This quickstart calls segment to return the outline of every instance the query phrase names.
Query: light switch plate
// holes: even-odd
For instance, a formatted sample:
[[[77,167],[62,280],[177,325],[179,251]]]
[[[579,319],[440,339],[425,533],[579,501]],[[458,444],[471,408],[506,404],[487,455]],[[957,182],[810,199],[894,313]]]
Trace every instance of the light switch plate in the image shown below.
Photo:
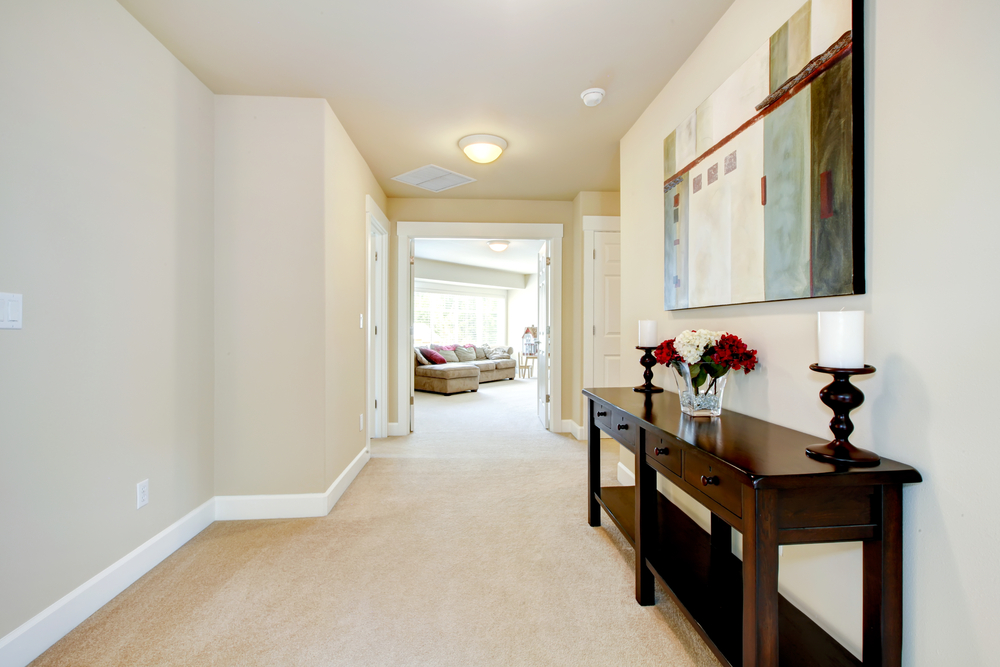
[[[0,329],[21,329],[23,317],[23,295],[19,294],[5,293],[0,293]]]

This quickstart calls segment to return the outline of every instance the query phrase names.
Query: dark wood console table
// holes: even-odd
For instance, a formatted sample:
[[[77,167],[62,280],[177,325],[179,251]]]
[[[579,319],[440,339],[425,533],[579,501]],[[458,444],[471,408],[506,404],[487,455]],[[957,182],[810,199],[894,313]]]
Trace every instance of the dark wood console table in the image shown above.
[[[839,468],[807,458],[805,447],[823,442],[819,438],[726,410],[718,420],[682,416],[675,393],[641,394],[629,388],[584,389],[589,405],[589,525],[600,526],[602,506],[636,551],[636,600],[642,605],[654,604],[654,578],[661,582],[723,664],[747,667],[863,665],[900,666],[902,638],[902,484],[921,482],[919,473],[910,466],[886,459],[873,468]],[[781,544],[863,541],[863,663],[778,592],[778,548]],[[635,487],[600,487],[600,429],[635,453]],[[656,491],[656,472],[661,474],[711,511],[711,535]],[[743,534],[743,562],[731,553],[731,526]],[[831,576],[819,570],[816,577]]]

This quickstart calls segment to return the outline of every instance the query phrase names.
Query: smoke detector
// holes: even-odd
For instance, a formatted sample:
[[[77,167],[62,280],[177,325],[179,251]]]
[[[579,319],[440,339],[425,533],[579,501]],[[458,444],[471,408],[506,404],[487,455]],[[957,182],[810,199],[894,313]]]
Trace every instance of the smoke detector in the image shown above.
[[[584,102],[586,106],[591,107],[596,106],[601,103],[605,95],[605,90],[600,88],[591,88],[581,92],[581,98]]]

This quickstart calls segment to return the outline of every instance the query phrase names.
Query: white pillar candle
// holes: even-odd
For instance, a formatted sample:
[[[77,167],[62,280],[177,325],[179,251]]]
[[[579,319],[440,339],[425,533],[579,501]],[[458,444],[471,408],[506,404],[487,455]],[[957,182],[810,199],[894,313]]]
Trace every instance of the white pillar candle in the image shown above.
[[[659,345],[659,341],[657,341],[657,322],[652,320],[639,320],[639,347],[655,347]]]
[[[818,313],[818,341],[819,345],[818,366],[832,368],[862,368],[864,364],[864,311],[830,311]]]

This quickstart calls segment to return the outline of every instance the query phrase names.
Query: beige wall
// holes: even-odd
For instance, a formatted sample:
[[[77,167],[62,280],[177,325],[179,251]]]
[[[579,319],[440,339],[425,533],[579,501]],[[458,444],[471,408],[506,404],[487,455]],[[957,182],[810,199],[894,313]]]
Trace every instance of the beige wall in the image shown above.
[[[565,270],[571,278],[567,282],[572,286],[568,294],[564,286],[564,308],[567,299],[572,299],[570,311],[572,318],[565,329],[571,337],[572,357],[567,359],[563,368],[564,392],[562,399],[563,416],[579,426],[584,425],[582,392],[583,388],[583,275],[584,271],[583,242],[583,216],[620,216],[620,192],[591,192],[585,191],[578,193],[573,202],[573,219],[571,240],[564,245],[564,253],[571,257]],[[568,245],[572,251],[565,250]]]
[[[367,164],[327,103],[322,100],[325,123],[325,177],[326,189],[325,238],[326,398],[326,453],[324,490],[330,486],[367,444],[365,432],[359,429],[358,415],[366,412],[366,366],[365,355],[352,352],[365,349],[368,322],[364,331],[359,326],[359,317],[366,309],[366,195],[370,195],[382,211],[386,211],[386,198]]]
[[[358,417],[365,412],[365,355],[344,354],[344,350],[365,350],[365,332],[358,324],[366,302],[365,194],[370,194],[381,207],[386,201],[372,174],[325,100],[234,96],[216,97],[216,494],[221,495],[281,494],[324,492],[367,444]]]
[[[0,638],[213,496],[213,237],[213,95],[116,3],[109,0],[4,0],[0,8],[0,291],[24,293],[24,329],[0,331],[0,610]],[[149,478],[150,504],[136,510],[136,483]]]
[[[994,559],[999,540],[993,517],[1000,511],[1000,500],[985,477],[1000,461],[990,409],[999,399],[996,356],[978,353],[1000,324],[995,297],[1000,271],[995,255],[1000,239],[993,197],[998,171],[1000,88],[991,83],[1000,69],[1000,52],[993,45],[1000,3],[957,3],[944,8],[927,0],[881,0],[869,3],[867,87],[868,295],[663,313],[662,304],[662,140],[801,4],[801,0],[738,0],[622,140],[623,324],[624,339],[635,338],[638,318],[656,318],[664,339],[694,326],[735,331],[759,350],[762,366],[758,372],[735,378],[727,392],[726,407],[824,437],[831,414],[816,397],[826,379],[807,370],[816,357],[816,311],[845,308],[867,311],[867,361],[879,371],[858,383],[868,398],[856,415],[853,442],[918,467],[926,481],[905,490],[904,657],[905,665],[990,664],[1000,647],[992,622],[1000,610]],[[782,589],[856,650],[860,643],[860,548],[813,546],[786,548],[781,561]],[[653,381],[673,387],[660,369]]]
[[[216,96],[215,233],[216,261],[216,445],[215,487],[217,495],[280,494],[324,491],[325,387],[324,255],[325,195],[324,164],[325,100],[236,96]]]
[[[509,200],[479,200],[411,199],[389,198],[386,212],[391,224],[390,234],[389,305],[389,399],[388,422],[398,422],[398,416],[396,371],[398,360],[396,329],[397,296],[396,292],[398,247],[395,224],[400,221],[415,222],[453,222],[556,223],[564,225],[563,266],[563,338],[564,354],[568,339],[565,328],[571,320],[567,319],[567,299],[566,244],[565,234],[570,233],[573,216],[573,202]],[[562,377],[565,388],[567,379],[567,370],[564,362]]]

